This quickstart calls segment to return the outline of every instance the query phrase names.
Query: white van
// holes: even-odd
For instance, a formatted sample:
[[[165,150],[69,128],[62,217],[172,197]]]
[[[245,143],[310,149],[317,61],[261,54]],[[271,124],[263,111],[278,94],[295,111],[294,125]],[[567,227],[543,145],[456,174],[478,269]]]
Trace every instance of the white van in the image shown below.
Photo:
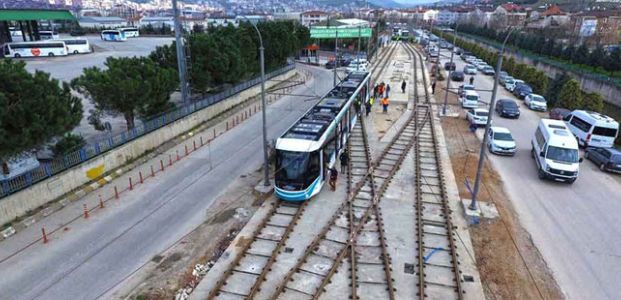
[[[556,180],[565,181],[571,184],[577,179],[579,168],[579,163],[583,161],[579,156],[578,144],[573,136],[563,121],[548,119],[541,119],[534,135],[531,141],[531,155],[534,159],[538,168],[538,175],[540,179],[550,178]]]
[[[41,40],[56,40],[60,39],[60,37],[58,33],[54,31],[39,31],[39,35]]]
[[[477,108],[479,104],[480,98],[477,92],[476,91],[466,90],[462,97],[460,99],[461,104],[463,108]]]
[[[613,147],[615,138],[617,137],[619,129],[619,123],[613,119],[605,115],[600,114],[596,112],[581,110],[574,110],[573,112],[566,116],[564,120],[571,131],[578,141],[581,146],[588,147],[608,148]]]
[[[365,59],[360,59],[356,60],[352,60],[348,66],[347,65],[347,70],[350,72],[358,71],[365,72],[367,71],[368,65],[368,61]]]

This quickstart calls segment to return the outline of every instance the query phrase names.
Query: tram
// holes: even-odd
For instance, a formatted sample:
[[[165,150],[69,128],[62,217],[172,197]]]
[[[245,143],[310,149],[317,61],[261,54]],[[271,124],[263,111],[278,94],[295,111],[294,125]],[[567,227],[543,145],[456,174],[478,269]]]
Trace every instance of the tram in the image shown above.
[[[278,197],[286,201],[304,201],[309,199],[320,191],[329,176],[327,170],[334,166],[340,153],[346,148],[346,143],[355,124],[358,116],[354,103],[360,103],[363,108],[370,95],[370,73],[353,71],[326,95],[278,138],[276,142],[275,192]]]

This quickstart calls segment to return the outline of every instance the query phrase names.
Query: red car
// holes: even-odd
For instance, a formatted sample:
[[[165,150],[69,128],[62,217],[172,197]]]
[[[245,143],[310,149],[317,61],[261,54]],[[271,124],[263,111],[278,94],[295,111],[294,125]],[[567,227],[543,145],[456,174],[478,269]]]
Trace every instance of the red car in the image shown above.
[[[549,117],[552,119],[558,120],[562,120],[568,115],[571,113],[571,110],[563,108],[554,108],[549,111]]]

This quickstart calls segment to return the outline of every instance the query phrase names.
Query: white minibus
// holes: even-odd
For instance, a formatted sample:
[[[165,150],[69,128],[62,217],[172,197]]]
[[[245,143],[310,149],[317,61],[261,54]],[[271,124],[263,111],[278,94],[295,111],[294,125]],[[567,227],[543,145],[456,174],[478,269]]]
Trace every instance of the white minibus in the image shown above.
[[[541,119],[533,137],[531,141],[531,155],[535,160],[538,170],[538,175],[540,179],[544,179],[548,178],[572,183],[578,178],[579,164],[582,160],[579,156],[578,144],[573,136],[563,121],[548,119]]]
[[[564,120],[571,131],[578,141],[581,146],[588,147],[608,148],[613,147],[615,138],[617,137],[619,129],[619,123],[610,117],[596,112],[581,110],[574,110],[573,112],[566,116]]]

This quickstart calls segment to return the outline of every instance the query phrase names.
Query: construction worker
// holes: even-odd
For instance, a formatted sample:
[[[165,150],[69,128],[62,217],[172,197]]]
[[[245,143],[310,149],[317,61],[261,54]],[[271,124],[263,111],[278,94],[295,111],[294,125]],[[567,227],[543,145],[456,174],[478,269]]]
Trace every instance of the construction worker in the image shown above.
[[[388,108],[389,104],[389,99],[386,97],[381,100],[381,104],[383,108],[383,113],[387,113]]]

